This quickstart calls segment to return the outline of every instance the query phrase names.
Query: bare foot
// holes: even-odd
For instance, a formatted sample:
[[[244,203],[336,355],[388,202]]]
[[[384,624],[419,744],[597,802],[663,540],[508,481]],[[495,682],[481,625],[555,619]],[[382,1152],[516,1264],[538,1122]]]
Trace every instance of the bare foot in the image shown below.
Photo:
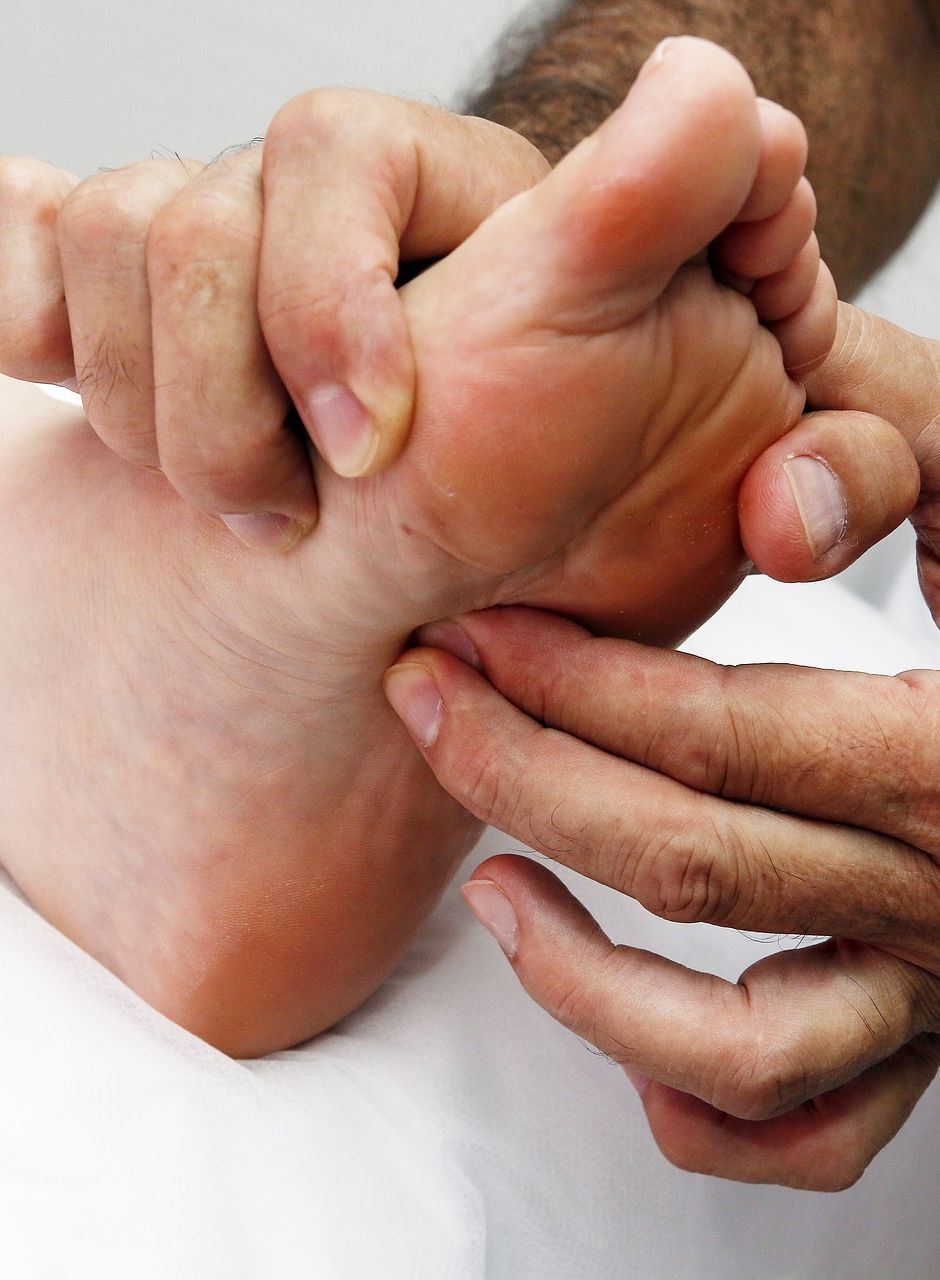
[[[9,766],[0,800],[3,862],[40,912],[168,1016],[234,1055],[260,1054],[312,1036],[359,1004],[395,965],[478,828],[439,788],[383,698],[380,678],[416,625],[452,613],[510,601],[557,609],[615,633],[671,641],[698,624],[731,592],[747,568],[737,535],[736,488],[750,461],[799,417],[804,395],[786,373],[781,346],[757,318],[764,304],[716,282],[702,255],[744,210],[752,221],[713,247],[722,270],[741,276],[741,242],[777,303],[813,226],[797,177],[763,164],[762,117],[747,77],[730,55],[700,41],[679,40],[646,71],[622,109],[539,185],[499,210],[458,251],[409,286],[406,300],[420,376],[412,443],[384,475],[354,482],[319,471],[320,527],[294,553],[275,559],[242,548],[217,521],[180,503],[162,477],[126,467],[68,410],[5,400],[0,550],[6,594],[0,653],[8,692],[0,717]],[[789,316],[771,315],[795,364],[824,351],[831,298],[825,278],[805,272],[805,287],[790,290]]]

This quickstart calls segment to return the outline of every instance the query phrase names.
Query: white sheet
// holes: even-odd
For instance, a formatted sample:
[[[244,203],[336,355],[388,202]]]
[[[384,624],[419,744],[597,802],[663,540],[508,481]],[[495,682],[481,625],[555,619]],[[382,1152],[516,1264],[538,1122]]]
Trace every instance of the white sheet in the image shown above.
[[[935,1212],[940,1096],[935,1089],[857,1188],[837,1198],[726,1184],[675,1172],[662,1161],[646,1131],[638,1102],[619,1072],[530,1005],[495,945],[450,892],[398,973],[368,1005],[337,1030],[303,1047],[253,1063],[233,1063],[162,1019],[46,924],[7,886],[0,893],[0,1013],[6,1039],[0,1075],[0,1274],[7,1280],[57,1280],[88,1277],[183,1280],[315,1277],[337,1280],[703,1280],[744,1276],[752,1280],[928,1280],[940,1255],[940,1219]],[[696,650],[727,661],[782,659],[890,671],[937,661],[929,646],[906,642],[868,606],[834,585],[790,589],[754,579],[696,639]],[[666,926],[607,891],[579,880],[583,896],[611,933],[731,977],[770,945],[717,930]],[[512,843],[492,834],[476,857]]]

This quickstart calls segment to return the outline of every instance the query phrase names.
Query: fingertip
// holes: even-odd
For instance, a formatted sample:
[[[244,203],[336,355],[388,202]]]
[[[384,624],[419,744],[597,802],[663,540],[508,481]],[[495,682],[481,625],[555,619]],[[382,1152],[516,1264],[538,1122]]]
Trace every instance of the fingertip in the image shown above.
[[[409,654],[384,673],[383,688],[387,700],[417,745],[425,750],[433,747],[439,734],[445,711],[445,704],[438,684],[429,666],[417,660],[416,655]]]
[[[337,475],[352,480],[380,474],[401,454],[410,429],[413,407],[413,389],[400,384],[360,395],[348,385],[337,382],[327,382],[305,393],[300,407],[304,422],[321,457]]]
[[[369,411],[374,435],[373,450],[371,456],[357,475],[362,478],[379,474],[395,462],[405,448],[410,433],[414,409],[414,389],[413,380],[386,387],[368,400],[372,407]]]
[[[253,550],[266,552],[283,553],[293,550],[316,526],[316,516],[308,520],[301,520],[271,512],[256,513],[228,513],[220,515],[221,521],[243,544]]]
[[[479,672],[483,672],[483,665],[478,650],[466,631],[455,620],[444,620],[424,625],[415,635],[415,640],[423,646],[439,649],[450,654]]]
[[[480,922],[494,937],[509,960],[515,957],[518,945],[518,919],[511,900],[495,882],[483,877],[476,876],[461,887],[461,893],[466,904]]]
[[[738,493],[742,541],[748,555],[761,572],[782,582],[807,582],[825,579],[839,573],[903,521],[915,505],[919,489],[919,471],[909,447],[891,425],[869,414],[824,412],[806,415],[788,436],[766,451],[751,467]]]
[[[511,897],[519,889],[530,867],[537,866],[532,857],[520,854],[500,853],[489,857],[477,866],[471,876],[471,882],[480,879],[488,880],[498,884],[502,891]],[[546,868],[541,868],[550,879],[557,879]]]
[[[379,440],[371,415],[357,395],[348,387],[340,383],[329,382],[315,387],[304,394],[299,407],[305,424],[321,456],[336,474],[349,478],[354,478],[365,474],[377,454]]]
[[[820,458],[804,453],[786,461],[756,462],[740,487],[739,506],[742,542],[748,556],[761,573],[780,582],[809,582],[829,578],[852,562],[860,552],[850,545],[837,558],[832,555],[841,546],[848,529],[847,504],[838,478]]]
[[[527,956],[535,966],[545,957],[553,962],[563,962],[571,947],[578,948],[584,939],[601,940],[605,948],[610,944],[587,909],[556,873],[533,853],[525,854],[504,853],[491,856],[475,869],[469,883],[484,881],[492,883],[511,901],[522,931],[527,934]]]

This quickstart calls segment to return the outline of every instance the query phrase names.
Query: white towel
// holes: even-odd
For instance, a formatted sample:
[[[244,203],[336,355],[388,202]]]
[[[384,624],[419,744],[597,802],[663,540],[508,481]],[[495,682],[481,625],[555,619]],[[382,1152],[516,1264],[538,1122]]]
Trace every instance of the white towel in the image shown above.
[[[678,1173],[665,1164],[649,1137],[638,1101],[620,1073],[530,1004],[498,950],[451,890],[391,982],[342,1026],[303,1047],[253,1063],[232,1062],[165,1021],[43,921],[7,886],[0,894],[0,1014],[5,1031],[0,1094],[0,1274],[7,1280],[132,1277],[136,1280],[281,1280],[718,1280],[727,1277],[786,1280],[927,1280],[940,1256],[940,1220],[935,1210],[940,1096],[935,1090],[857,1188],[837,1198],[739,1186]],[[833,584],[789,589],[754,578],[696,638],[693,649],[727,661],[779,659],[888,671],[929,661],[930,656],[894,632],[873,609]],[[769,945],[716,929],[663,925],[626,900],[568,874],[602,922],[615,936],[732,977]],[[515,847],[492,833],[466,870],[485,852]]]

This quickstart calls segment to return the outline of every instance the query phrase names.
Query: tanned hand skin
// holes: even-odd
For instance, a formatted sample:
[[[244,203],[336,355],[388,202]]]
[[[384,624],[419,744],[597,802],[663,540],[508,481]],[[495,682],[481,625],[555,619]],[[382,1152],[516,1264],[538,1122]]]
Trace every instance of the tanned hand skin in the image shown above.
[[[691,34],[711,39],[734,52],[748,69],[760,94],[780,102],[802,117],[810,138],[809,176],[819,198],[819,240],[843,297],[851,297],[902,243],[918,219],[940,179],[940,0],[576,0],[556,6],[515,29],[505,40],[490,83],[467,102],[466,109],[512,128],[536,144],[553,164],[601,122],[622,99],[652,47],[667,36]]]

